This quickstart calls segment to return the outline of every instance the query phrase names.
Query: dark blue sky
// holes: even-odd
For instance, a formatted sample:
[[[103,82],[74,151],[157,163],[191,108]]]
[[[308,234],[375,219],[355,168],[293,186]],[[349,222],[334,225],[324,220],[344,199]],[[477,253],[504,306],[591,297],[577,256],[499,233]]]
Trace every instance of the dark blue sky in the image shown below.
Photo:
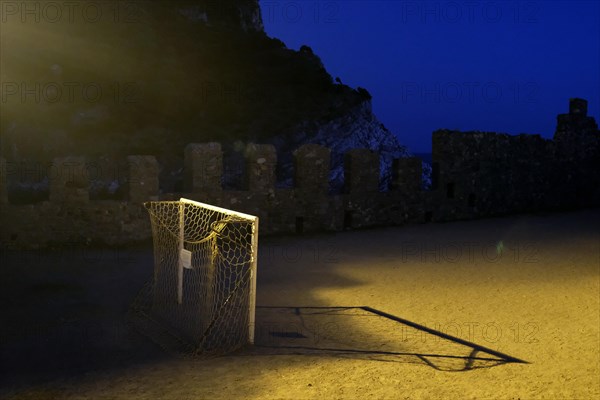
[[[567,112],[569,97],[583,97],[589,101],[589,113],[598,120],[600,116],[600,1],[443,1],[365,0],[315,1],[260,0],[266,32],[269,36],[281,39],[290,48],[297,49],[304,44],[309,45],[322,60],[330,73],[352,87],[365,87],[373,96],[374,114],[414,152],[431,152],[431,131],[440,128],[505,132],[510,134],[538,133],[547,138],[552,138],[557,114]]]

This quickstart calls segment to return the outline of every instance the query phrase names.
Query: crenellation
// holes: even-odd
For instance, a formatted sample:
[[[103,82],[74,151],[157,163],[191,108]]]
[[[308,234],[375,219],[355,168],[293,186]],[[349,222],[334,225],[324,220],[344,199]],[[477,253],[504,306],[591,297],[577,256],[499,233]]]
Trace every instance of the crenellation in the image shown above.
[[[309,232],[327,230],[331,223],[330,218],[334,212],[331,208],[328,200],[331,153],[330,149],[316,144],[305,144],[293,152],[294,160],[294,180],[293,199],[287,199],[286,203],[281,203],[289,217],[287,224],[291,231],[299,234]]]
[[[249,144],[246,148],[245,156],[246,160],[245,180],[247,190],[257,192],[272,193],[275,187],[276,176],[275,171],[277,160],[277,154],[274,145],[254,144]]]
[[[587,100],[578,98],[571,98],[569,101],[569,114],[572,115],[578,115],[583,117],[587,117],[587,112],[588,104]]]
[[[569,150],[573,149],[576,151],[581,150],[585,150],[591,142],[597,141],[600,137],[598,130],[598,126],[594,118],[587,116],[587,101],[582,99],[570,99],[568,114],[559,114],[557,117],[557,126],[554,136],[554,140],[562,147],[559,151],[565,152],[567,157],[572,154]]]
[[[210,142],[212,143],[192,143],[185,147],[184,154],[184,187],[186,191],[194,193],[206,191],[211,192],[217,192],[222,190],[223,160],[223,153],[220,143]]]
[[[346,153],[344,159],[344,188],[346,193],[353,194],[361,194],[378,192],[380,179],[380,165],[379,154],[369,149],[360,148],[351,150]]]
[[[553,179],[566,189],[558,199],[555,205],[559,208],[567,208],[574,204],[587,207],[593,205],[600,196],[600,190],[595,183],[600,182],[600,169],[598,165],[600,158],[600,132],[594,118],[587,116],[587,101],[575,98],[569,100],[569,114],[561,114],[557,116],[557,125],[554,137],[554,158],[558,164]]]
[[[318,196],[327,195],[329,188],[329,181],[331,153],[330,149],[316,144],[307,144],[302,146],[294,151],[294,185],[297,190],[310,194],[310,196]]]
[[[570,113],[559,116],[554,140],[536,135],[522,134],[513,136],[494,132],[438,130],[432,133],[432,186],[429,191],[422,188],[422,161],[414,157],[395,160],[392,165],[392,182],[389,191],[379,191],[380,169],[379,154],[366,149],[353,149],[346,154],[344,167],[346,191],[342,194],[329,193],[331,149],[314,144],[303,145],[294,154],[294,188],[277,188],[275,170],[278,156],[272,145],[252,144],[246,146],[246,188],[226,191],[221,185],[225,167],[220,143],[192,143],[185,148],[184,193],[159,193],[159,164],[154,156],[129,156],[125,191],[129,200],[89,200],[89,168],[84,157],[58,157],[48,169],[50,200],[24,205],[11,204],[7,187],[6,161],[0,158],[0,216],[3,222],[0,238],[1,246],[47,246],[58,240],[81,243],[98,242],[109,244],[123,244],[151,238],[150,225],[142,203],[149,200],[174,200],[183,197],[260,216],[262,234],[301,233],[364,228],[368,227],[479,218],[525,212],[549,211],[600,205],[600,133],[594,118],[586,116],[585,103],[571,100]],[[22,175],[15,169],[14,178]]]

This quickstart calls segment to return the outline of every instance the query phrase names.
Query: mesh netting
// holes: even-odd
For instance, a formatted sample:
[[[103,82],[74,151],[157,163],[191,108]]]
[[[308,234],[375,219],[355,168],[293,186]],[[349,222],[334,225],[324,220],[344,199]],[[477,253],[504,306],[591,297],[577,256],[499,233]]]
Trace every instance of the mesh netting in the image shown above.
[[[215,355],[227,353],[253,342],[256,252],[258,229],[258,218],[182,199],[181,201],[161,201],[144,203],[150,214],[154,248],[154,278],[139,295],[132,308],[142,330],[165,347],[173,348],[172,343],[178,343],[178,351],[196,355]],[[157,326],[165,332],[156,335]],[[143,324],[140,317],[148,320]]]

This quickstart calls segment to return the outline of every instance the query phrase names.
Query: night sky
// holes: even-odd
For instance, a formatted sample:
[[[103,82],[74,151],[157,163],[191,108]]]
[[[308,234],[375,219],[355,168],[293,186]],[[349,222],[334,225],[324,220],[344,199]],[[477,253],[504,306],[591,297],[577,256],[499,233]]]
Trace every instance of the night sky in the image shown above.
[[[431,152],[431,132],[439,128],[504,132],[509,134],[536,133],[550,139],[555,131],[556,114],[568,112],[568,99],[581,96],[589,101],[589,114],[598,119],[600,115],[600,1],[372,1],[354,0],[332,1],[292,1],[260,0],[265,28],[268,36],[280,38],[289,48],[296,49],[306,43],[321,58],[330,74],[341,79],[345,85],[365,87],[373,96],[373,109],[378,118],[413,152]]]

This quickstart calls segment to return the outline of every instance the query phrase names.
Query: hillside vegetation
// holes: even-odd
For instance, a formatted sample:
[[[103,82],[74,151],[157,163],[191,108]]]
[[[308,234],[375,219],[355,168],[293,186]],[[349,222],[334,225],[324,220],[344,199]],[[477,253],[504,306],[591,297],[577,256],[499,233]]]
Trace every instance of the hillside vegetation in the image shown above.
[[[260,29],[240,22],[242,11],[257,7],[257,2],[239,0],[212,12],[206,9],[206,1],[117,3],[135,4],[135,9],[121,9],[117,18],[114,10],[106,8],[98,22],[89,23],[76,11],[71,22],[65,14],[59,22],[50,22],[43,16],[38,24],[30,15],[25,22],[13,15],[1,26],[1,78],[3,83],[2,126],[2,155],[10,160],[23,159],[45,160],[57,156],[72,154],[94,156],[135,154],[180,155],[188,142],[221,141],[265,141],[270,137],[283,134],[304,121],[325,123],[341,116],[370,98],[368,92],[334,83],[318,56],[307,46],[298,51],[288,50],[280,40],[270,38]]]

